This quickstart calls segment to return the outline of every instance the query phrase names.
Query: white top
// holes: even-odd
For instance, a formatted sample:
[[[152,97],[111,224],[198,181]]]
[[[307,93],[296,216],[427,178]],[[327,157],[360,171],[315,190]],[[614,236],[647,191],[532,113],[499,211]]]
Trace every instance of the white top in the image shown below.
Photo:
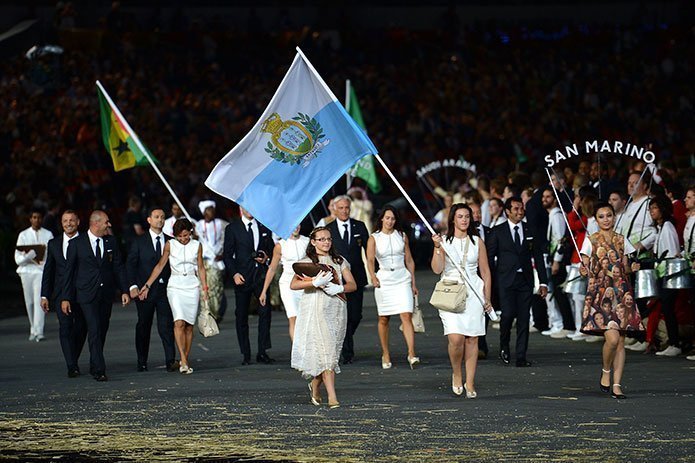
[[[47,246],[48,241],[53,238],[53,233],[46,229],[41,228],[37,231],[30,227],[19,233],[16,245],[18,246],[29,245],[42,245]],[[27,256],[28,253],[22,252],[15,249],[15,261],[18,266],[17,271],[18,274],[31,273],[42,273],[45,261],[45,254],[44,257],[44,261],[37,263],[31,258]]]
[[[582,255],[591,256],[592,250],[592,246],[591,241],[587,236],[584,240],[580,252]],[[637,251],[636,250],[630,241],[624,236],[624,251],[625,255],[629,255]]]
[[[310,240],[308,237],[300,235],[297,240],[291,239],[282,239],[278,242],[281,247],[281,262],[283,270],[280,280],[283,283],[289,283],[294,276],[293,264],[306,257],[306,250],[309,244]]]
[[[657,236],[654,247],[654,252],[658,259],[664,251],[667,251],[665,258],[672,258],[680,255],[680,246],[677,232],[674,225],[670,221],[666,221],[663,225],[657,228]]]
[[[684,230],[683,239],[684,245],[685,255],[689,256],[695,253],[695,215],[691,215],[687,220]]]
[[[627,237],[633,245],[641,242],[644,248],[648,249],[652,248],[656,239],[656,230],[653,226],[651,217],[649,213],[649,198],[645,195],[642,199],[632,201],[626,208],[619,227],[620,228],[617,232]],[[632,223],[632,228],[630,229]]]
[[[375,255],[381,269],[392,270],[405,268],[405,240],[400,232],[394,231],[389,234],[382,232],[376,232],[371,235],[374,237],[376,251]]]
[[[587,235],[591,235],[595,233],[600,231],[600,229],[595,218],[596,217],[590,217],[589,219],[588,217],[586,229]]]
[[[170,247],[169,262],[172,276],[196,276],[197,268],[197,260],[198,250],[201,245],[199,241],[192,239],[185,245],[182,245],[176,238],[168,241]]]
[[[227,222],[220,219],[216,218],[207,223],[203,218],[196,223],[196,230],[200,243],[203,247],[203,259],[215,268],[219,270],[224,270],[224,265],[223,260],[215,261],[216,256],[222,255],[224,243],[224,232]]]
[[[480,207],[481,209],[481,224],[485,226],[489,226],[490,224],[491,216],[489,210],[489,205],[490,201],[491,200],[487,199],[482,202],[482,203]]]

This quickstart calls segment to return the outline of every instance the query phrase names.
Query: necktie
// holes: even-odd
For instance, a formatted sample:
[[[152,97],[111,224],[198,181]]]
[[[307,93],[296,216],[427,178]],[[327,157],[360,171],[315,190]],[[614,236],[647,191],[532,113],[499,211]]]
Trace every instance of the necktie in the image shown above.
[[[252,227],[252,222],[249,222],[248,225],[248,229],[247,231],[252,245],[255,250],[255,242]]]
[[[521,247],[521,240],[519,232],[519,227],[520,226],[516,225],[514,227],[514,238],[515,244],[519,247]]]
[[[160,236],[157,236],[156,239],[156,243],[155,250],[157,257],[161,257],[162,253],[162,249],[161,245]]]
[[[95,254],[98,262],[101,263],[102,258],[102,254],[100,246],[100,239],[98,238],[97,237],[96,242]]]
[[[349,236],[348,229],[348,225],[347,223],[343,225],[344,229],[343,236],[343,241],[347,244],[349,244]]]

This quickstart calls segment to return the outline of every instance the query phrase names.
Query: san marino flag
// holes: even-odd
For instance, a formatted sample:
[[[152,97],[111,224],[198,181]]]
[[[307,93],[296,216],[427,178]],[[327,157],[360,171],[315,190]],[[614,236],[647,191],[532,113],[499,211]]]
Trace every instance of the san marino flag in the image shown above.
[[[298,47],[297,54],[282,82],[260,119],[251,130],[213,169],[205,183],[211,190],[239,204],[275,233],[286,238],[334,183],[357,161],[366,155],[377,154],[377,150],[365,133],[348,114]]]

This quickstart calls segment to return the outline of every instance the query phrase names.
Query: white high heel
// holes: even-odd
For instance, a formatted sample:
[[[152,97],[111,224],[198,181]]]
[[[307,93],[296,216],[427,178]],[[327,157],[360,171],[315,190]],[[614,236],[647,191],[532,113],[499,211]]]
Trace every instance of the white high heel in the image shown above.
[[[411,357],[409,356],[408,355],[407,359],[410,366],[411,370],[414,369],[414,366],[420,363],[420,358],[416,356]]]
[[[454,378],[452,374],[452,391],[455,395],[460,396],[462,395],[464,390],[463,386],[455,386],[454,383]]]
[[[386,370],[387,369],[391,369],[392,367],[392,363],[390,362],[384,362],[384,358],[382,356],[382,363],[381,361],[382,369]]]
[[[463,385],[466,392],[466,397],[469,399],[475,399],[477,396],[477,392],[475,391],[469,391],[465,383]]]

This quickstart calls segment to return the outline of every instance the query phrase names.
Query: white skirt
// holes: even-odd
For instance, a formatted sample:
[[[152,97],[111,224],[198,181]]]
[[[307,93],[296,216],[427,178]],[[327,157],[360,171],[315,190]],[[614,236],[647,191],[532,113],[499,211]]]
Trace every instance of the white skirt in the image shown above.
[[[200,295],[198,278],[194,275],[172,275],[169,280],[167,287],[167,297],[171,308],[174,321],[179,320],[183,320],[191,325],[195,324],[198,311],[199,299]]]
[[[376,273],[380,283],[380,287],[374,289],[374,293],[379,316],[387,316],[413,312],[413,302],[414,298],[411,285],[412,279],[410,272],[404,266],[393,270],[382,268]]]
[[[464,313],[453,313],[439,310],[439,315],[443,325],[444,335],[454,334],[458,334],[466,336],[482,336],[486,334],[485,329],[485,316],[482,304],[478,298],[468,287],[468,291],[466,301],[466,307]],[[483,295],[483,290],[484,284],[482,279],[476,275],[472,277],[468,274],[470,281],[476,287],[478,294]]]
[[[282,302],[285,308],[287,318],[296,317],[298,312],[299,304],[304,290],[294,290],[290,289],[290,282],[286,282],[286,283],[281,280],[279,283],[280,294]]]

